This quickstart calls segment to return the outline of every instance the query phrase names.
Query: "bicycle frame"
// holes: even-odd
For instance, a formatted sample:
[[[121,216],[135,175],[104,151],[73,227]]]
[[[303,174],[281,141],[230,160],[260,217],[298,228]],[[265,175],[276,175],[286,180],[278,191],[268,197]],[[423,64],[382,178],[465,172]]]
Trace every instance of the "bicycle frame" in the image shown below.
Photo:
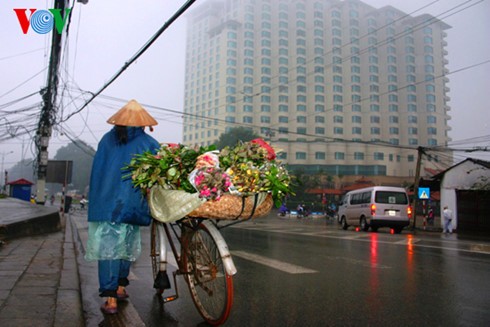
[[[193,224],[203,223],[206,227],[216,242],[220,256],[223,262],[224,267],[228,275],[232,276],[236,274],[237,270],[227,245],[223,237],[217,228],[216,224],[207,219],[190,219],[172,223],[161,223],[163,230],[157,227],[155,232],[159,234],[159,239],[164,241],[160,243],[160,258],[158,266],[159,271],[166,271],[168,262],[167,257],[167,241],[170,246],[173,255],[179,268],[173,272],[173,276],[175,291],[176,294],[162,298],[164,302],[169,302],[178,299],[178,292],[176,278],[177,275],[187,274],[187,267],[185,267],[180,254],[174,242],[173,235],[181,245],[182,241],[182,232],[184,228],[194,228]],[[175,229],[180,228],[180,233]]]

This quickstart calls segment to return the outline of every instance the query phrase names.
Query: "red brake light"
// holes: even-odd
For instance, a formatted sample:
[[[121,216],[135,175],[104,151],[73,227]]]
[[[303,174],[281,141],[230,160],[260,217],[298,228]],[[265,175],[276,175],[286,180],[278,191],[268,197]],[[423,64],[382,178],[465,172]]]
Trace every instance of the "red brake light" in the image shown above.
[[[407,214],[409,219],[412,218],[412,210],[411,206],[408,206],[407,209]]]
[[[376,205],[374,204],[372,204],[370,208],[371,210],[371,216],[375,216],[376,210]]]

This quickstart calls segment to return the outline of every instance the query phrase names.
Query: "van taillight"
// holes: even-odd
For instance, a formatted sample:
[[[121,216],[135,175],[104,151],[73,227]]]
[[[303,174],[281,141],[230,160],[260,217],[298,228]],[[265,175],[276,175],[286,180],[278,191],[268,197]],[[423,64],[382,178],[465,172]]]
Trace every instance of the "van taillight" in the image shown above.
[[[413,218],[412,217],[412,210],[411,206],[408,206],[407,209],[407,214],[409,219]]]
[[[376,210],[376,205],[374,204],[372,204],[370,208],[371,210],[371,216],[375,216]]]

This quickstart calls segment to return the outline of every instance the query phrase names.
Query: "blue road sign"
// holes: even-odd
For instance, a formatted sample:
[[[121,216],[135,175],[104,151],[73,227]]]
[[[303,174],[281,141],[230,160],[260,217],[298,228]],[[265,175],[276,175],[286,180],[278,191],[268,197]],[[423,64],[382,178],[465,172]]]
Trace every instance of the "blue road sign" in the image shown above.
[[[426,200],[430,199],[430,188],[418,188],[418,198],[421,199]]]

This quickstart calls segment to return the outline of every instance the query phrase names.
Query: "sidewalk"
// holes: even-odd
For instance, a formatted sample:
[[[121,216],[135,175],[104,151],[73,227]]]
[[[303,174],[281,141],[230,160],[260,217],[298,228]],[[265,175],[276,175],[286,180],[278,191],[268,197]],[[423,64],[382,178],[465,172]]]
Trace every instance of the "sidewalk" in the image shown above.
[[[75,327],[84,326],[84,321],[79,279],[71,225],[61,221],[60,215],[57,208],[34,205],[24,201],[8,198],[0,200],[0,237],[4,241],[0,247],[0,323],[1,327],[38,326]]]

